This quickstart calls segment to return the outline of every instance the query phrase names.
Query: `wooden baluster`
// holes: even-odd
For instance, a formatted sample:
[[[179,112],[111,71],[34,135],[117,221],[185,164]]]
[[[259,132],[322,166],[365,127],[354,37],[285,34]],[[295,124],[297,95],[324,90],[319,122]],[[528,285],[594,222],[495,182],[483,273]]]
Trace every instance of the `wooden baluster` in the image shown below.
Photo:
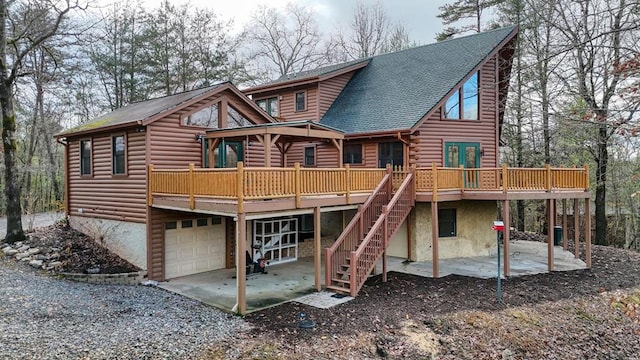
[[[301,206],[301,179],[300,168],[300,164],[299,162],[295,162],[294,166],[294,170],[295,194],[295,200],[296,208],[300,208]]]

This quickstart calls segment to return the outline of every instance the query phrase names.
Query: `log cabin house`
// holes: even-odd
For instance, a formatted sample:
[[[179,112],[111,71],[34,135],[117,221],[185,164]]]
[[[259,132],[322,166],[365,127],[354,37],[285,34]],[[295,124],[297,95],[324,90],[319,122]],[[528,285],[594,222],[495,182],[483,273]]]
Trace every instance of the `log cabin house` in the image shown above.
[[[272,263],[292,261],[304,256],[314,256],[316,290],[323,287],[356,295],[380,257],[395,256],[417,261],[433,260],[433,275],[438,277],[438,259],[487,255],[497,247],[491,224],[498,217],[506,222],[504,247],[509,245],[509,201],[517,199],[546,199],[551,229],[554,225],[556,200],[573,200],[574,211],[579,214],[579,201],[589,213],[588,168],[557,168],[523,169],[500,166],[499,145],[517,28],[510,27],[285,76],[278,80],[240,91],[231,82],[132,104],[57,135],[66,149],[66,212],[71,225],[104,240],[115,252],[148,272],[148,278],[160,281],[199,272],[235,267],[237,272],[237,311],[245,312],[245,251],[260,252]],[[549,270],[553,269],[553,246],[549,240]],[[509,275],[509,257],[504,257],[504,273]],[[589,251],[590,232],[585,230],[585,242]],[[576,244],[580,236],[575,220]]]

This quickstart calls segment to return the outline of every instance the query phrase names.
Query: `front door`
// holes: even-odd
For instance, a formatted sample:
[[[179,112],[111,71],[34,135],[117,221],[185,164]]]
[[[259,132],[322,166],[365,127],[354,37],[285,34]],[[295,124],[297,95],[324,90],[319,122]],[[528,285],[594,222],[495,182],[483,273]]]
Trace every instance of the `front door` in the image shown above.
[[[378,143],[378,168],[385,168],[389,164],[393,168],[400,167],[404,167],[404,150],[403,143],[399,142],[388,142],[384,143]]]
[[[214,151],[214,167],[219,168],[232,168],[237,167],[237,163],[240,161],[243,161],[243,147],[241,142],[228,142],[223,140]]]
[[[469,169],[475,169],[480,167],[480,143],[460,142],[445,142],[445,166],[455,168],[462,166]],[[464,173],[464,177],[465,187],[476,188],[478,181],[477,172],[467,170]]]

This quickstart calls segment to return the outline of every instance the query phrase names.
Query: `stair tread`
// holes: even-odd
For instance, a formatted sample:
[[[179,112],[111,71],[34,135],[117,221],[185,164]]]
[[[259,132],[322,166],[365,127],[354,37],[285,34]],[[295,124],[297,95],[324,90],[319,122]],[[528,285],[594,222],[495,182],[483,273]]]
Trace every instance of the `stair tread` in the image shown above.
[[[326,286],[326,289],[328,289],[339,293],[350,294],[350,289],[348,288],[336,286],[328,285],[330,286]]]
[[[332,278],[332,282],[334,282],[346,284],[350,284],[350,282],[351,281],[342,279],[336,278]]]

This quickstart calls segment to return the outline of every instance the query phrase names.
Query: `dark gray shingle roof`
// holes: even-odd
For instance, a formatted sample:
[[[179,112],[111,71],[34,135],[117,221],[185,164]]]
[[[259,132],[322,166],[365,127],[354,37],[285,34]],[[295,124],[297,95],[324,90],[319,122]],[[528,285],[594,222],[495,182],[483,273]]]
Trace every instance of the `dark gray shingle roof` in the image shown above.
[[[373,57],[367,66],[356,72],[350,81],[320,121],[322,124],[343,130],[346,134],[409,129],[437,105],[440,100],[459,83],[503,41],[513,32],[514,26],[482,33]]]
[[[367,57],[363,59],[359,59],[343,63],[325,66],[311,70],[301,71],[301,72],[284,75],[275,80],[262,84],[257,87],[262,87],[268,85],[275,85],[286,82],[294,80],[316,77],[324,76],[341,70],[351,66],[359,64],[365,62],[369,60]]]
[[[65,131],[57,135],[66,135],[101,128],[127,124],[145,120],[175,107],[185,102],[204,94],[221,86],[227,83],[223,83],[212,86],[198,89],[130,104],[123,107],[102,115],[88,122]]]

